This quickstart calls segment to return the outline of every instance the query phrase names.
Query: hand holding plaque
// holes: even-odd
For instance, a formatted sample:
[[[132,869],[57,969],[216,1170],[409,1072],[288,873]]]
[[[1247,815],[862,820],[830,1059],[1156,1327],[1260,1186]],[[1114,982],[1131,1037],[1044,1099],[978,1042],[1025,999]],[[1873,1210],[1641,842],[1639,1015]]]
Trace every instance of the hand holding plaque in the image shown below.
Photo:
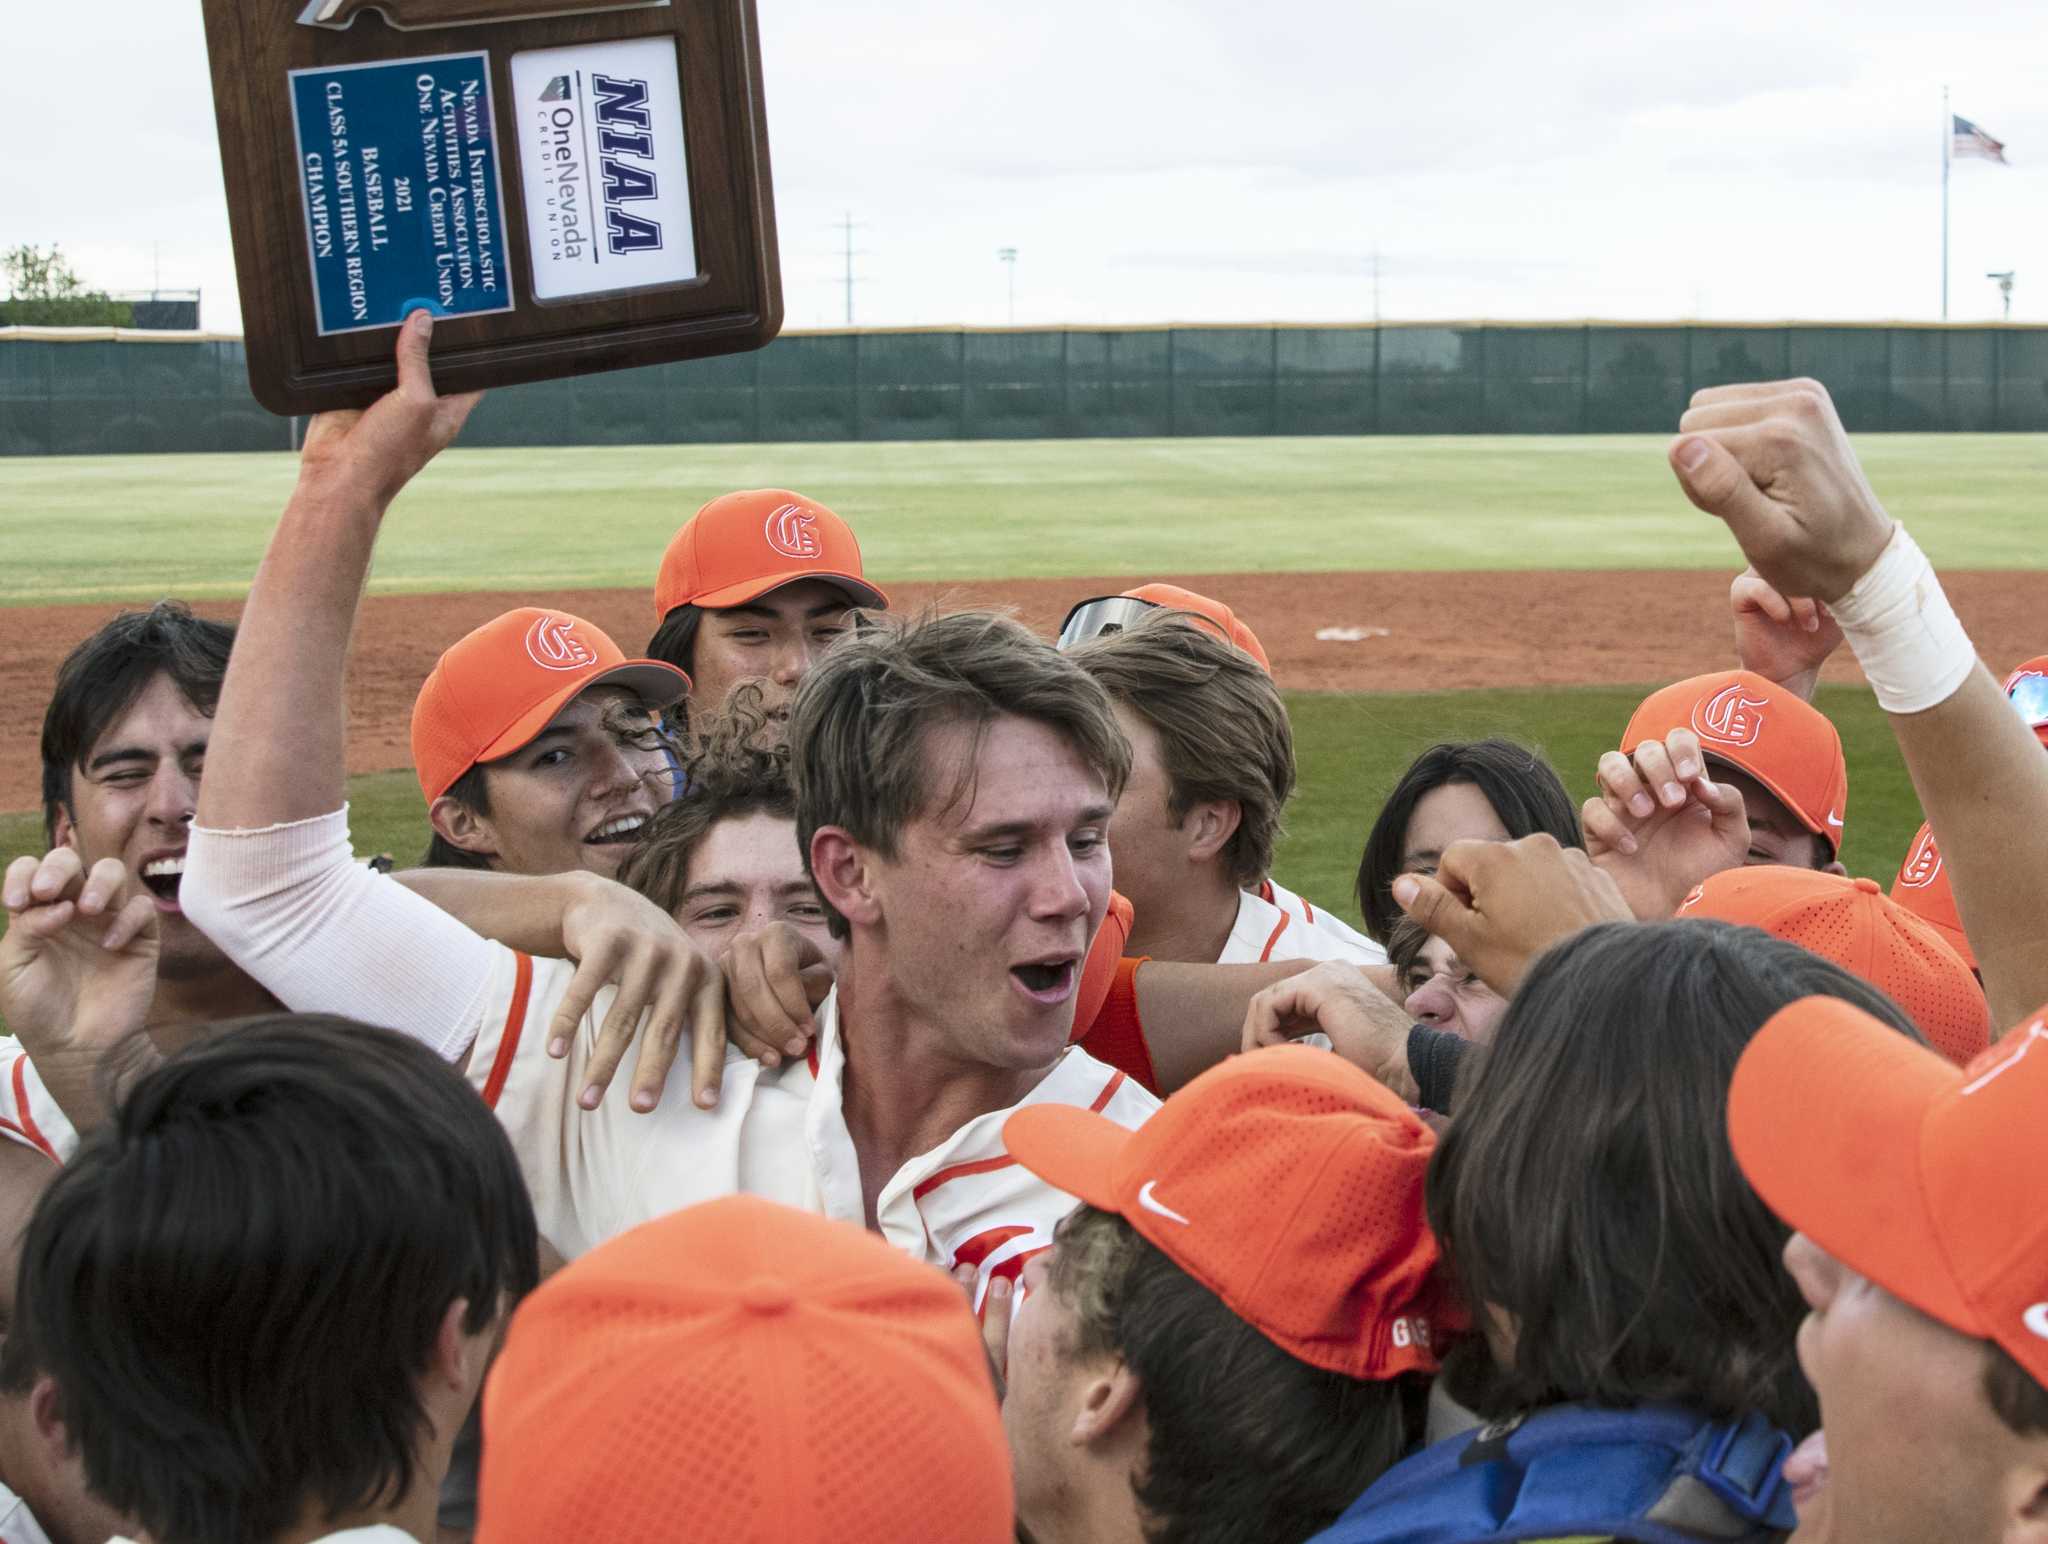
[[[451,392],[759,347],[780,329],[781,303],[752,0],[666,0],[634,5],[571,0],[310,0],[296,16],[230,0],[204,0],[253,390],[273,411],[294,413],[365,404],[392,385],[390,333],[416,307],[436,316],[434,374]]]

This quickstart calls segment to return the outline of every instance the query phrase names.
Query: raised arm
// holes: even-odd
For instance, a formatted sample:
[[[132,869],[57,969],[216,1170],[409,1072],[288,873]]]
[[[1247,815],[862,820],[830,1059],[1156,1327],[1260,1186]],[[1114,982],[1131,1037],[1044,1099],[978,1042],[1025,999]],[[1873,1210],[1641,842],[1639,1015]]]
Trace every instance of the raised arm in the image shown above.
[[[1952,878],[1959,914],[1978,958],[1996,1023],[2012,1026],[2048,998],[2048,758],[1977,657],[1925,556],[1870,489],[1824,387],[1808,379],[1718,388],[1696,394],[1670,450],[1671,464],[1692,503],[1725,521],[1758,574],[1780,594],[1820,600],[1835,617],[1885,710]]]
[[[345,793],[343,669],[353,624],[382,517],[397,494],[431,458],[452,441],[479,397],[436,397],[427,360],[432,319],[418,311],[401,328],[397,351],[398,387],[366,411],[317,414],[309,423],[298,480],[249,591],[215,719],[207,770],[199,791],[196,824],[217,829],[247,829],[308,819],[340,809]]]

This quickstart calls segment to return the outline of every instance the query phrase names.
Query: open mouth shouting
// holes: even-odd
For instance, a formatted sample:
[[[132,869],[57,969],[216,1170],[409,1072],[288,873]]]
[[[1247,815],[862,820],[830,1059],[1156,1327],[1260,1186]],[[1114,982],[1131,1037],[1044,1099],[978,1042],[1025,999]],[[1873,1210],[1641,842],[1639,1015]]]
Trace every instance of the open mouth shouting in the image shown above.
[[[1075,955],[1057,955],[1012,966],[1010,973],[1013,981],[1027,998],[1041,1006],[1055,1006],[1068,1000],[1076,988],[1080,960]]]
[[[139,870],[141,882],[154,898],[157,910],[161,913],[178,913],[180,909],[178,899],[180,885],[185,868],[185,853],[179,852],[160,856],[144,861]]]
[[[625,846],[636,842],[642,837],[649,818],[641,814],[625,814],[610,818],[582,838],[585,845],[602,846]]]

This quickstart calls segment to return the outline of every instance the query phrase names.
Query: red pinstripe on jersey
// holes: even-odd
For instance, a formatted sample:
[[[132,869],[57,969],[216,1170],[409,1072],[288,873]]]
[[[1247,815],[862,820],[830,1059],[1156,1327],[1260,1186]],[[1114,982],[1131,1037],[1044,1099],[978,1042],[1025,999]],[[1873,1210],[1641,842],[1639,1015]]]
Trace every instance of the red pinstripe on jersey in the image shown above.
[[[62,1160],[38,1127],[31,1114],[25,1078],[29,1059],[23,1057],[16,1060],[13,1070],[12,1083],[16,1106],[20,1119],[20,1132],[34,1146],[53,1161],[61,1164]]]
[[[999,1170],[1014,1165],[1017,1160],[1006,1155],[952,1166],[936,1171],[913,1187],[913,1200],[921,1200],[941,1186],[955,1179]],[[1116,1071],[1089,1107],[1091,1113],[1099,1113],[1106,1108],[1126,1079],[1125,1072]]]
[[[1260,955],[1261,962],[1270,961],[1274,949],[1292,921],[1292,914],[1282,911],[1279,922],[1275,925]]]
[[[482,1091],[482,1097],[488,1108],[495,1109],[511,1071],[522,1034],[532,981],[533,968],[531,956],[518,951],[515,955],[515,980],[504,1027],[490,1073]]]

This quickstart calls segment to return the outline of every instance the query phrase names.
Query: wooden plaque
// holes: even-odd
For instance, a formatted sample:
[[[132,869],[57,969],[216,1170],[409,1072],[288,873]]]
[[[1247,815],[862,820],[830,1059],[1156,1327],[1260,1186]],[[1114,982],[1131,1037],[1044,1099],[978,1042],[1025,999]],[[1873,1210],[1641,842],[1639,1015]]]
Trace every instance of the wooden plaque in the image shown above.
[[[394,383],[393,330],[416,305],[435,311],[435,385],[447,393],[743,350],[766,344],[782,325],[780,283],[754,0],[307,0],[202,0],[252,386],[258,401],[281,415],[366,405]]]

